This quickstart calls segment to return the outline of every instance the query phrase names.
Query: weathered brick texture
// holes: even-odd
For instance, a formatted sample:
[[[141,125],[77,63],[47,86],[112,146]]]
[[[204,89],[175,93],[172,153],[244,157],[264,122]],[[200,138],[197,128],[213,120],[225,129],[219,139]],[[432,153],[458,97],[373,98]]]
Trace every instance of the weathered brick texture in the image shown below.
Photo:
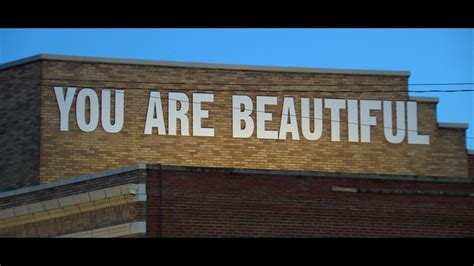
[[[161,237],[161,222],[160,224],[161,216],[161,180],[161,170],[147,170],[147,179],[146,183],[147,193],[147,207],[146,214],[147,224],[146,233],[147,237]]]
[[[468,165],[469,165],[468,167],[469,177],[474,178],[474,154],[470,154],[469,156],[468,154]]]
[[[453,191],[474,192],[474,184],[462,184],[341,178],[331,178],[292,176],[236,174],[226,173],[199,173],[163,171],[161,175],[162,182],[161,221],[147,226],[162,228],[161,237],[474,237],[474,197],[410,195],[332,192],[332,186],[370,188]]]
[[[4,70],[0,70],[0,191],[3,191],[25,186],[31,186],[39,183],[40,131],[40,108],[41,102],[40,97],[41,93],[39,84],[41,73],[41,63],[37,62]]]

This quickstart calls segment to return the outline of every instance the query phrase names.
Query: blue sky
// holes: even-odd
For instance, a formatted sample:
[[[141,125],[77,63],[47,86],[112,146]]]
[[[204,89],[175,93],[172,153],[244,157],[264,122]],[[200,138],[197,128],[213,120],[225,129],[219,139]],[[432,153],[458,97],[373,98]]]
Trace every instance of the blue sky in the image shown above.
[[[6,62],[40,53],[142,59],[238,64],[336,68],[372,69],[379,70],[406,70],[411,71],[410,83],[431,83],[474,82],[474,29],[468,29],[0,29],[0,63]],[[437,116],[438,122],[450,122],[469,123],[470,127],[466,134],[470,137],[474,137],[474,92],[468,93],[427,93],[411,95],[440,97]],[[456,86],[411,87],[410,90],[425,89],[474,89],[474,85]],[[467,147],[474,150],[474,139],[467,139]]]

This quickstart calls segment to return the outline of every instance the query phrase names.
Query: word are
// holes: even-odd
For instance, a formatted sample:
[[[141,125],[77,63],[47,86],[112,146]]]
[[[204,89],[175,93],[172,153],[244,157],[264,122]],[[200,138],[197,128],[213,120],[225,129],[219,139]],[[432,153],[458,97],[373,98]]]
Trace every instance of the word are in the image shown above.
[[[209,116],[208,110],[203,110],[201,106],[202,102],[214,102],[214,94],[198,93],[192,93],[192,102],[185,93],[173,92],[168,93],[168,135],[177,135],[177,121],[180,120],[181,130],[181,135],[189,136],[189,119],[187,114],[189,110],[189,104],[192,103],[193,136],[203,136],[214,137],[214,128],[203,128],[201,124],[201,120]],[[166,135],[165,120],[163,114],[160,92],[151,92],[150,94],[144,134],[152,134],[153,127],[156,127],[159,135]],[[177,107],[179,102],[180,108]]]

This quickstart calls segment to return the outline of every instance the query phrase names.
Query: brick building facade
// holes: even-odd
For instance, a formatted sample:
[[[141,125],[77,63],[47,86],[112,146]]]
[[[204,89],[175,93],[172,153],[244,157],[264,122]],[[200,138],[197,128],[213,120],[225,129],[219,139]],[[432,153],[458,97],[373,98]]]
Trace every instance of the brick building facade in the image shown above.
[[[0,146],[0,237],[78,237],[82,236],[135,237],[395,237],[474,237],[474,155],[465,148],[465,125],[436,122],[436,97],[409,97],[407,88],[409,72],[311,69],[178,63],[41,55],[2,65],[0,69]],[[256,137],[256,131],[248,138],[232,137],[232,95],[244,95],[252,99],[254,108],[259,96],[277,96],[276,105],[266,105],[266,112],[273,112],[273,120],[266,122],[267,129],[279,129],[284,98],[293,97],[300,133],[302,116],[301,98],[350,99],[362,104],[362,100],[417,102],[417,129],[419,134],[429,135],[429,145],[414,145],[405,140],[398,144],[389,143],[384,137],[384,114],[381,109],[370,111],[378,123],[371,127],[370,142],[350,141],[349,112],[342,108],[340,114],[340,141],[333,141],[332,114],[323,107],[321,136],[318,140],[292,139],[291,134],[285,135],[286,139],[264,139]],[[124,95],[124,127],[117,133],[106,132],[102,115],[95,129],[86,133],[78,123],[80,115],[79,91],[91,88],[97,96],[100,109],[104,104],[104,89],[110,89],[115,99],[120,89]],[[144,134],[151,91],[159,91],[164,118],[170,117],[169,92],[181,92],[189,98],[189,121],[180,120],[176,135],[170,134],[170,122],[164,119],[165,135],[153,128],[152,134]],[[192,135],[195,125],[193,119],[196,98],[194,93],[213,93],[214,100],[202,105],[208,112],[208,117],[202,120],[202,127],[214,129],[214,137]],[[61,89],[67,101],[66,88],[76,88],[67,117],[67,130],[63,130],[58,96],[54,87]],[[92,96],[84,111],[92,124]],[[187,121],[191,132],[188,137],[182,127]],[[250,117],[257,122],[258,112],[254,110]],[[115,109],[115,103],[112,99],[110,111]],[[316,107],[310,107],[311,115]]]

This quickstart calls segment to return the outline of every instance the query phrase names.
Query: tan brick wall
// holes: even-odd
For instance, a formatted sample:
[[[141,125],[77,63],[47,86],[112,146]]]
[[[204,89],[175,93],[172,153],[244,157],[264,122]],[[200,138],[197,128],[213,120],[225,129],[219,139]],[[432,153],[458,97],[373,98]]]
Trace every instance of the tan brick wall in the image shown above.
[[[20,187],[38,184],[39,180],[39,146],[40,134],[39,130],[40,124],[40,99],[39,78],[41,74],[41,64],[37,62],[32,63],[12,68],[6,69],[0,71],[0,191],[10,190]]]
[[[435,103],[418,103],[419,131],[431,135],[431,145],[407,145],[406,140],[401,144],[389,144],[384,138],[382,124],[382,111],[372,111],[377,117],[378,126],[372,129],[372,143],[348,143],[347,136],[346,112],[342,110],[341,125],[341,142],[330,142],[329,109],[324,110],[323,136],[317,141],[302,140],[269,140],[257,139],[254,135],[247,139],[232,138],[232,120],[231,97],[236,94],[250,95],[254,101],[257,95],[278,96],[278,107],[267,106],[268,112],[273,112],[273,122],[267,124],[267,130],[278,130],[283,96],[294,96],[297,115],[300,116],[300,97],[311,97],[356,99],[407,100],[407,92],[393,92],[407,89],[407,77],[399,76],[308,73],[287,73],[164,67],[114,64],[44,61],[43,66],[44,83],[42,89],[41,182],[48,182],[69,176],[79,175],[140,162],[190,166],[301,170],[431,176],[467,176],[467,155],[465,149],[463,130],[449,129],[438,130],[436,122]],[[106,133],[99,125],[96,131],[89,133],[81,132],[75,122],[75,100],[71,109],[69,132],[59,132],[59,113],[52,85],[96,88],[100,100],[100,88],[125,88],[125,123],[121,132],[114,134]],[[216,137],[178,136],[158,136],[155,128],[153,135],[143,135],[150,90],[161,92],[165,123],[167,129],[167,92],[172,91],[185,91],[192,102],[192,92],[214,92],[214,103],[204,103],[204,108],[208,109],[210,118],[203,120],[203,127],[213,126]],[[212,85],[219,84],[243,83],[262,84],[258,86],[243,86]],[[369,89],[384,90],[388,93],[361,93],[356,91]],[[295,87],[288,84],[315,84],[311,87]],[[192,116],[189,112],[190,131],[192,134]],[[190,83],[189,85],[175,84],[159,84],[155,83]],[[389,84],[393,86],[369,86],[373,84]],[[281,86],[265,86],[265,84],[287,84]],[[330,84],[339,86],[320,86],[316,84]],[[337,90],[350,90],[354,93],[340,92]],[[301,118],[297,118],[301,133]],[[325,93],[310,90],[329,90]],[[97,82],[76,80],[102,80]],[[205,85],[192,83],[211,83]]]

